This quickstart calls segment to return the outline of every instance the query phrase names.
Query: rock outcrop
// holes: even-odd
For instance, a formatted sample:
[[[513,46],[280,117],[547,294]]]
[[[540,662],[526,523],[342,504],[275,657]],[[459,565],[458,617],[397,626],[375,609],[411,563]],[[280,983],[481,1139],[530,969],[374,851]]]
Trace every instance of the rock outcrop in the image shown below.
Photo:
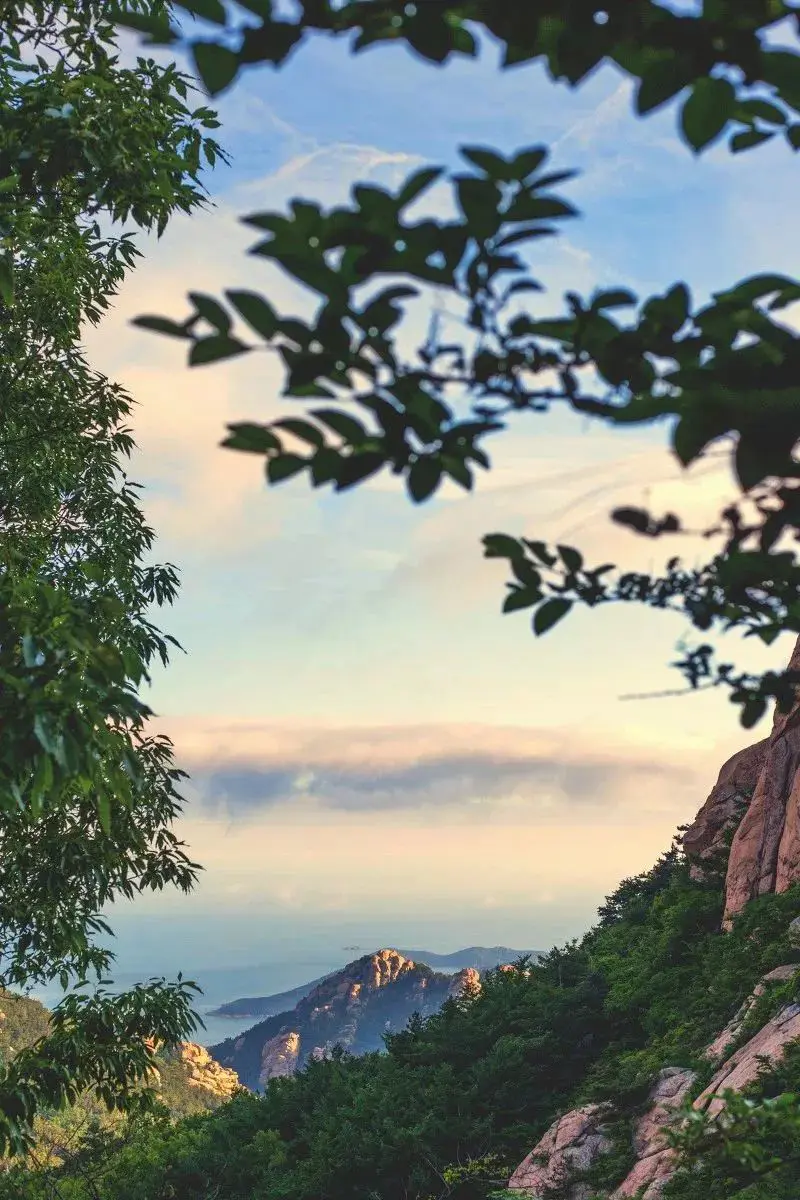
[[[688,856],[694,861],[692,873],[695,878],[702,877],[702,863],[714,858],[725,849],[726,836],[731,833],[733,825],[740,820],[755,790],[766,761],[769,738],[741,750],[725,763],[721,769],[716,783],[692,824],[683,835],[683,846]]]
[[[612,1200],[625,1200],[630,1197],[642,1196],[642,1200],[658,1200],[665,1184],[675,1171],[674,1152],[669,1148],[664,1135],[666,1127],[674,1120],[676,1111],[683,1103],[696,1078],[695,1073],[687,1068],[666,1068],[660,1072],[648,1098],[649,1107],[636,1124],[633,1137],[633,1148],[637,1155],[636,1164],[623,1182],[613,1193]]]
[[[178,1062],[185,1070],[187,1083],[191,1087],[201,1089],[220,1099],[228,1099],[241,1090],[242,1086],[235,1071],[222,1066],[214,1060],[206,1048],[191,1042],[181,1042],[169,1055],[170,1060]]]
[[[731,1020],[704,1052],[704,1056],[713,1062],[724,1057],[728,1047],[738,1038],[747,1018],[751,1013],[756,1003],[771,984],[777,984],[785,982],[800,971],[800,964],[788,964],[776,968],[762,978]]]
[[[589,1200],[594,1191],[591,1187],[575,1177],[587,1171],[612,1147],[604,1126],[604,1119],[609,1113],[608,1106],[588,1105],[569,1112],[554,1122],[536,1146],[515,1171],[508,1184],[510,1190],[523,1193],[535,1200],[544,1200],[550,1191],[558,1188],[566,1200]]]
[[[741,1091],[754,1082],[765,1068],[780,1061],[788,1046],[800,1039],[800,1004],[786,1004],[737,1050],[727,1056],[727,1049],[742,1033],[745,1020],[770,984],[784,983],[800,971],[800,964],[787,964],[766,974],[728,1025],[704,1052],[711,1061],[723,1059],[706,1089],[693,1101],[693,1108],[715,1118],[724,1108],[723,1091]],[[511,1177],[509,1189],[524,1193],[532,1200],[545,1200],[549,1189],[561,1188],[567,1200],[579,1200],[596,1195],[578,1177],[611,1147],[603,1123],[613,1111],[609,1106],[591,1105],[569,1112],[555,1122]],[[637,1161],[623,1182],[610,1194],[610,1200],[659,1200],[676,1169],[677,1159],[665,1136],[667,1127],[676,1120],[697,1078],[689,1068],[666,1068],[659,1073],[650,1092],[647,1109],[634,1126],[632,1146]]]
[[[453,977],[448,990],[448,998],[458,998],[462,996],[475,996],[479,994],[482,987],[480,973],[475,967],[468,967],[456,973]]]
[[[756,1080],[759,1074],[766,1065],[780,1061],[789,1045],[800,1037],[800,1004],[791,1004],[785,1006],[754,1035],[747,1043],[725,1060],[707,1087],[696,1100],[693,1107],[715,1117],[723,1108],[725,1103],[720,1094],[726,1090],[740,1091]]]
[[[265,1043],[262,1048],[260,1069],[258,1079],[259,1086],[263,1088],[269,1079],[290,1076],[296,1071],[300,1053],[301,1037],[297,1031],[290,1031],[278,1035]]]
[[[729,926],[733,916],[740,911],[751,898],[770,892],[783,892],[800,879],[800,690],[797,699],[787,713],[775,712],[772,731],[764,748],[764,763],[759,773],[752,799],[733,837],[727,871],[725,924]],[[789,670],[800,670],[800,638],[789,663]]]
[[[436,972],[393,949],[384,949],[363,957],[318,983],[293,1009],[260,1022],[239,1036],[210,1048],[212,1054],[222,1066],[233,1068],[246,1087],[263,1088],[270,1079],[292,1074],[310,1060],[327,1058],[337,1045],[354,1054],[384,1049],[384,1034],[401,1031],[415,1012],[425,1017],[437,1011],[448,998],[478,993],[480,986],[480,972],[470,966],[454,975]]]

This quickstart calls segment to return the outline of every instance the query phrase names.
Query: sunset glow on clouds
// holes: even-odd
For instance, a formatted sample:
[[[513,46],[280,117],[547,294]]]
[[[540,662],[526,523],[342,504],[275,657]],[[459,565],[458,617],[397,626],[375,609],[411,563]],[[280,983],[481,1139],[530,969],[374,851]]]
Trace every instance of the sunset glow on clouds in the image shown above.
[[[578,544],[590,558],[647,570],[673,554],[707,554],[708,544],[645,542],[608,523],[609,509],[624,503],[678,510],[696,528],[708,523],[732,488],[720,462],[710,459],[686,477],[667,455],[664,429],[616,433],[560,415],[522,419],[490,447],[495,468],[469,497],[454,490],[414,510],[390,476],[342,498],[311,492],[302,482],[266,491],[259,460],[219,449],[227,420],[268,419],[302,403],[280,399],[280,374],[266,353],[190,372],[182,345],[134,330],[129,320],[145,311],[182,318],[188,290],[263,289],[278,309],[307,311],[308,300],[280,274],[245,253],[256,238],[236,218],[302,196],[337,203],[359,178],[395,184],[422,161],[455,163],[458,144],[493,142],[508,150],[545,140],[554,146],[555,166],[579,166],[583,175],[564,190],[587,215],[542,249],[536,265],[554,309],[563,290],[622,284],[646,293],[683,276],[700,299],[755,270],[796,270],[785,238],[791,215],[782,189],[783,153],[765,149],[737,160],[716,151],[695,163],[674,135],[674,113],[634,120],[628,88],[607,70],[574,94],[550,84],[538,68],[498,75],[489,61],[437,70],[390,50],[351,61],[342,45],[313,43],[278,73],[254,71],[222,101],[223,139],[235,162],[209,180],[217,208],[175,224],[147,252],[107,320],[86,338],[92,362],[133,393],[138,451],[131,474],[145,483],[144,508],[159,533],[158,554],[182,569],[182,599],[160,622],[186,646],[147,697],[192,778],[180,832],[206,870],[195,898],[147,897],[132,914],[206,920],[209,912],[284,917],[297,930],[328,919],[343,928],[430,933],[446,943],[486,941],[540,945],[581,931],[604,894],[624,875],[646,868],[702,803],[724,758],[747,740],[722,696],[622,701],[620,696],[664,691],[680,682],[668,664],[685,629],[679,620],[631,610],[577,614],[539,644],[524,616],[501,618],[504,567],[481,558],[480,536],[497,530]],[[772,235],[741,236],[750,207],[764,205]],[[742,664],[767,662],[765,651],[733,644]]]

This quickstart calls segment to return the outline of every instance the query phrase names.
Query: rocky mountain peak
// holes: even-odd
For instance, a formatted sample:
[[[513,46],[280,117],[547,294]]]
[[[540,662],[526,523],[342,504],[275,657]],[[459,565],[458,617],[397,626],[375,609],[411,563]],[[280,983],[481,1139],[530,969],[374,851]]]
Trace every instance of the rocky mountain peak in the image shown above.
[[[384,1036],[403,1030],[414,1013],[427,1017],[438,1010],[449,998],[474,996],[481,987],[480,971],[471,966],[453,974],[436,972],[424,963],[417,962],[393,948],[383,948],[359,958],[321,981],[290,1010],[278,1013],[238,1036],[210,1049],[221,1064],[235,1069],[247,1087],[264,1087],[270,1078],[292,1074],[309,1061],[330,1056],[337,1046],[355,1054],[384,1049]]]

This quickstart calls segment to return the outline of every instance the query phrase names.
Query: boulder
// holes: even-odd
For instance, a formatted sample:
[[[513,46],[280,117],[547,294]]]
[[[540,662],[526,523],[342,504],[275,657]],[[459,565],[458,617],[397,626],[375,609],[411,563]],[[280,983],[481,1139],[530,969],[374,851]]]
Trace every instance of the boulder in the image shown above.
[[[592,1104],[569,1112],[554,1122],[536,1146],[517,1168],[509,1181],[508,1189],[525,1194],[533,1200],[543,1200],[551,1190],[560,1188],[565,1200],[589,1200],[594,1190],[590,1186],[579,1181],[571,1183],[573,1177],[588,1170],[612,1146],[602,1123],[609,1110],[609,1106]]]

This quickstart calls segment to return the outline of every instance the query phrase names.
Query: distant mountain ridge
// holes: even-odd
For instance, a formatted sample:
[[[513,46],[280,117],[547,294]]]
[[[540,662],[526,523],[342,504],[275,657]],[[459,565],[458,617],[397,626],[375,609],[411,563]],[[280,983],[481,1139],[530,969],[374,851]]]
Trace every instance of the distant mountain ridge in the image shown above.
[[[404,958],[433,968],[459,970],[474,968],[479,971],[489,970],[527,955],[535,959],[540,956],[540,951],[522,951],[502,946],[488,947],[472,946],[447,954],[421,950],[398,950]],[[341,969],[317,978],[295,988],[271,995],[238,998],[209,1011],[208,1015],[217,1017],[246,1018],[250,1017],[264,1019],[284,1013],[294,1008],[317,987],[341,973]]]
[[[395,949],[383,949],[359,959],[322,980],[311,992],[302,998],[292,1010],[270,1016],[243,1033],[208,1049],[219,1064],[234,1070],[243,1084],[254,1090],[263,1088],[270,1078],[292,1075],[311,1059],[327,1057],[337,1044],[355,1055],[383,1049],[384,1034],[404,1029],[414,1012],[426,1017],[439,1010],[446,1000],[480,988],[480,971],[471,966],[455,973],[435,972],[429,965],[407,958]]]

